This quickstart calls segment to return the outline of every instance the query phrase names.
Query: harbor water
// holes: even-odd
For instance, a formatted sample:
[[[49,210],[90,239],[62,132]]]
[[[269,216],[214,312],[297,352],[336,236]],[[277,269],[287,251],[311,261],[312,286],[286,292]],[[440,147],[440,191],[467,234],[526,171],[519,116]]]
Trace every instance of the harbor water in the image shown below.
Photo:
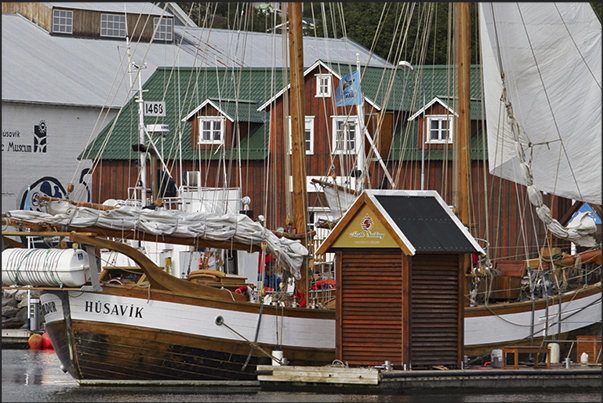
[[[59,361],[53,350],[2,349],[2,402],[448,402],[452,403],[459,402],[602,402],[601,390],[580,391],[576,390],[529,390],[524,393],[485,393],[466,390],[461,393],[439,390],[438,393],[428,392],[409,395],[365,395],[338,393],[334,394],[304,393],[273,392],[263,391],[258,385],[244,386],[97,386],[81,385],[68,374],[61,371]]]

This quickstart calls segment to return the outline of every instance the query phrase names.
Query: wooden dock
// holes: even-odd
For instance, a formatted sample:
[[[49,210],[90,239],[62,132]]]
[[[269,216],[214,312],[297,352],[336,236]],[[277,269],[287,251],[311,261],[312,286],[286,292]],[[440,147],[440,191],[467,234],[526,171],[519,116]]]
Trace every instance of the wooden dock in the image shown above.
[[[30,330],[24,329],[2,329],[2,348],[29,348],[29,338],[32,333]]]
[[[259,382],[295,382],[318,383],[332,383],[371,385],[377,385],[379,382],[379,371],[374,368],[351,368],[327,366],[320,367],[298,366],[281,366],[259,365],[257,371]]]
[[[602,380],[601,364],[573,364],[571,368],[566,368],[560,363],[549,369],[521,366],[517,369],[494,369],[490,367],[478,367],[460,370],[415,370],[403,371],[378,369],[374,367],[363,368],[274,366],[268,365],[258,366],[257,374],[261,389],[265,391],[299,391],[319,393],[364,393],[387,394],[438,393],[464,392],[469,389],[478,391],[482,390],[495,390],[500,393],[508,392],[517,392],[530,388],[539,388],[573,390],[600,389]]]

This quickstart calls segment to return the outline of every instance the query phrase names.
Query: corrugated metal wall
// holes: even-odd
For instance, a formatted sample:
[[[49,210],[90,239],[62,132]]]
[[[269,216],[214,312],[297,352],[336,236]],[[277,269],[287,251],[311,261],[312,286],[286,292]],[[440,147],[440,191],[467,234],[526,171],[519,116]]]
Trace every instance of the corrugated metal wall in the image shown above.
[[[390,360],[393,365],[401,365],[402,355],[402,312],[403,306],[402,285],[402,260],[406,259],[400,249],[348,249],[343,253],[339,253],[337,278],[341,286],[338,285],[338,300],[337,315],[340,325],[337,330],[337,355],[345,363],[352,365],[382,365],[385,360]]]
[[[411,323],[410,327],[411,341],[411,360],[412,368],[430,367],[434,365],[458,365],[461,358],[463,329],[461,325],[462,317],[460,310],[463,309],[459,301],[459,255],[449,255],[421,254],[413,256],[411,266]]]

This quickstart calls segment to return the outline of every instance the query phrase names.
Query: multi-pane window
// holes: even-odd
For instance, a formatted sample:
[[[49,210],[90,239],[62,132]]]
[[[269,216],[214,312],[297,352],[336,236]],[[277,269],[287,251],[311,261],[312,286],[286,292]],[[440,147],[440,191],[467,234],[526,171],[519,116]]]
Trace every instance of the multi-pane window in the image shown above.
[[[357,141],[356,137],[358,132],[358,120],[356,116],[337,116],[332,118],[333,124],[333,149],[335,154],[350,153],[355,153]]]
[[[54,33],[58,33],[73,34],[73,11],[66,10],[54,9],[53,12],[52,30]]]
[[[316,97],[331,97],[331,74],[316,74],[316,89],[317,87]]]
[[[305,148],[306,154],[313,154],[314,134],[314,116],[305,116]],[[291,126],[291,117],[289,117],[289,153],[293,152],[292,151],[292,142],[291,135],[292,131]]]
[[[440,115],[436,115],[427,117],[427,125],[428,131],[426,141],[428,143],[451,143],[453,138],[452,135],[453,125],[452,116]]]
[[[101,14],[101,36],[106,37],[110,37],[125,38],[127,34],[126,27],[126,19],[125,15],[119,14]]]
[[[224,127],[222,118],[211,118],[203,117],[199,119],[199,144],[221,144],[223,141],[223,133]]]
[[[154,39],[162,41],[172,41],[173,35],[173,20],[170,18],[164,18],[154,17],[154,29],[156,29],[156,33]]]

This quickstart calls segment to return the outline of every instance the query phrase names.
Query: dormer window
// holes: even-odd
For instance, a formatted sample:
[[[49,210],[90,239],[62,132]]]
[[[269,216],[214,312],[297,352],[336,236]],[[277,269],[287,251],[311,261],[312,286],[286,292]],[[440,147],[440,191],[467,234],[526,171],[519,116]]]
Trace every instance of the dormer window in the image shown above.
[[[453,139],[453,120],[452,115],[432,115],[427,117],[427,127],[428,129],[427,134],[426,143],[436,144],[440,143],[452,143]]]
[[[331,82],[332,76],[329,74],[316,74],[316,97],[331,97]]]
[[[53,14],[52,29],[53,33],[72,34],[73,32],[73,11],[56,9],[53,9]]]
[[[156,31],[155,36],[155,40],[171,42],[173,37],[173,20],[170,18],[164,18],[154,17],[154,28]]]
[[[223,118],[215,117],[199,117],[199,144],[222,144],[224,136],[224,129]]]
[[[101,14],[101,31],[100,33],[101,37],[125,38],[127,34],[126,29],[126,19],[125,15],[117,14]]]

